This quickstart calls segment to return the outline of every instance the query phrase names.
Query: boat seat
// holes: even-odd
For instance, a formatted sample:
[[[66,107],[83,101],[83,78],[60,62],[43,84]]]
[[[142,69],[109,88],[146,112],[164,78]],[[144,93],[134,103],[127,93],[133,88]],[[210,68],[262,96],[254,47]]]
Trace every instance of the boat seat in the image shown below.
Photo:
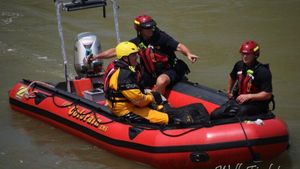
[[[85,96],[84,95],[84,92],[87,91],[89,91],[93,89],[93,85],[91,79],[89,78],[80,78],[82,79],[77,79],[73,81],[74,86],[76,94],[81,97]]]

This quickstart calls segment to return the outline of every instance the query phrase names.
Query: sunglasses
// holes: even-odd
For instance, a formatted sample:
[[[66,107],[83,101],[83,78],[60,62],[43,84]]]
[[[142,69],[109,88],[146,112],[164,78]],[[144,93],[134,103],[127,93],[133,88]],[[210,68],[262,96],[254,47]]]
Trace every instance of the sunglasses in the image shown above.
[[[253,53],[242,53],[240,54],[244,56],[247,55],[245,56],[253,55]]]

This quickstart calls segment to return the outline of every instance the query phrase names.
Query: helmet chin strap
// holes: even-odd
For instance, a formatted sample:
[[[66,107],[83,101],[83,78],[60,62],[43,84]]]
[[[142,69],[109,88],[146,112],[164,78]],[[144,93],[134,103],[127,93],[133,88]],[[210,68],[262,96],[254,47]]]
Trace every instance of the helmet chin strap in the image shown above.
[[[129,58],[129,56],[127,56],[127,61],[123,59],[124,62],[128,64],[128,68],[133,72],[136,72],[135,67],[136,66],[133,66]]]
[[[127,59],[125,61],[125,58],[122,58],[122,61],[126,63],[130,66],[132,66],[132,63],[130,61],[129,56],[126,56]]]

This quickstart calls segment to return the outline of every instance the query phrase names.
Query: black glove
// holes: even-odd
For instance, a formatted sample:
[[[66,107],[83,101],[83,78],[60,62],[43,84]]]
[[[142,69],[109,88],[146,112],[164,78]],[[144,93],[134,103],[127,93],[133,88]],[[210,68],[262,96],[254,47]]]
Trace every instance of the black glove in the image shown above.
[[[87,64],[91,64],[93,62],[94,58],[93,54],[89,54],[87,57]]]
[[[160,104],[163,102],[161,95],[159,92],[156,92],[152,91],[151,93],[153,96],[156,103],[157,104],[159,105]]]

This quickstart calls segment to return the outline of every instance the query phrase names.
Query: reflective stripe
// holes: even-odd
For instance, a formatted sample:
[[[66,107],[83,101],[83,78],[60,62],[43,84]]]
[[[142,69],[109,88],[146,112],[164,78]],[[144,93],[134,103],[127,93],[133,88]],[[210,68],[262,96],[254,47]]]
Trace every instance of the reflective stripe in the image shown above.
[[[116,70],[114,67],[112,68],[111,68],[105,78],[104,85],[104,91],[108,91],[107,90],[109,86],[109,82],[110,78],[112,75]]]

